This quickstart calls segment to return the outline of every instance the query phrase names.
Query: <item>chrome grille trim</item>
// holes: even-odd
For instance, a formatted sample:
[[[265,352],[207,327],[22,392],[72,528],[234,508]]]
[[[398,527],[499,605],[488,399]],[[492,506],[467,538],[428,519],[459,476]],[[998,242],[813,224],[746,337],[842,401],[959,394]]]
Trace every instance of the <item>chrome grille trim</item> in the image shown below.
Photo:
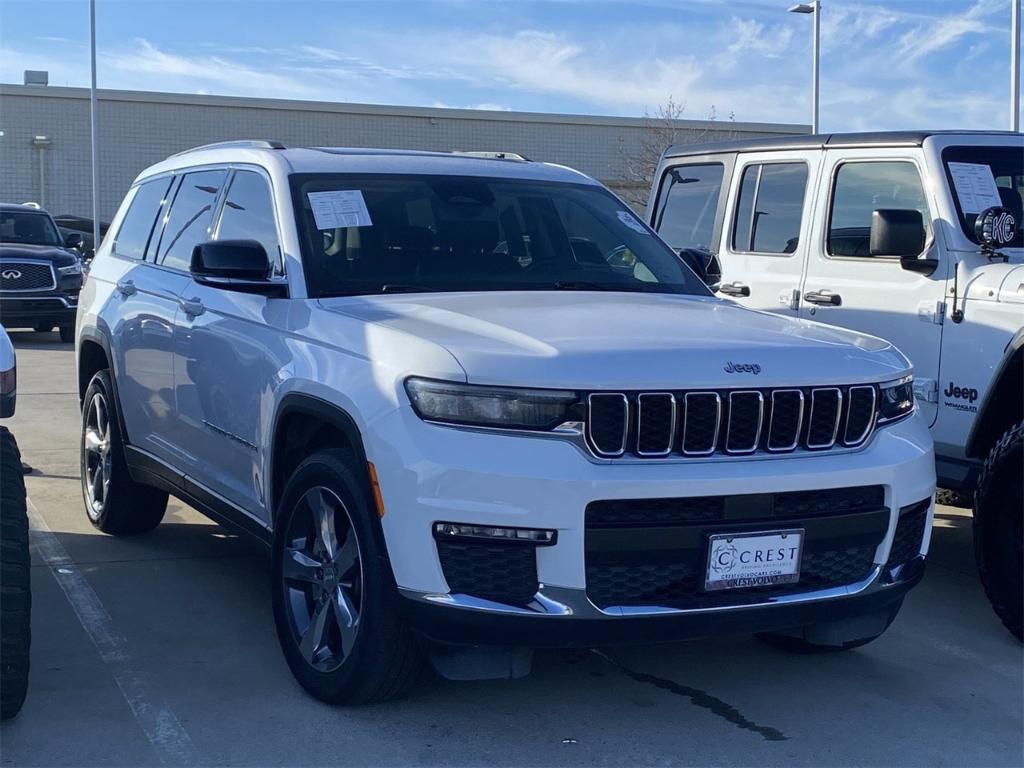
[[[820,443],[812,443],[810,439],[810,434],[808,433],[806,445],[808,449],[817,449],[830,448],[835,444],[838,434],[843,408],[843,398],[841,389],[837,387],[825,387],[811,390],[811,403],[808,420],[808,428],[814,423],[815,401],[818,396],[826,392],[834,392],[837,399],[836,415],[831,440]]]
[[[637,445],[636,452],[638,456],[649,457],[660,457],[669,455],[675,446],[676,432],[676,427],[678,419],[676,397],[670,392],[652,392],[650,393],[642,393],[637,396]],[[665,451],[653,452],[645,452],[640,450],[641,431],[643,422],[643,399],[651,397],[670,398],[670,407],[671,415],[667,445]]]
[[[731,455],[739,455],[752,453],[756,451],[759,445],[764,417],[764,397],[760,391],[752,390],[738,390],[729,392],[729,415],[724,446],[725,452]],[[758,408],[757,427],[752,445],[748,448],[733,449],[729,448],[731,437],[733,418],[732,418],[734,398],[749,395],[756,395],[758,402]]]
[[[799,444],[803,428],[804,420],[805,399],[802,390],[796,389],[778,389],[772,391],[771,398],[771,414],[769,418],[768,433],[767,450],[771,452],[783,452],[795,450]],[[773,447],[771,443],[772,426],[774,421],[775,413],[775,401],[776,395],[785,393],[796,393],[799,397],[799,405],[797,423],[794,440],[791,444],[783,446]]]
[[[684,397],[684,407],[681,452],[686,456],[709,456],[716,452],[717,448],[721,423],[722,405],[721,397],[718,392],[711,391],[687,392]],[[686,449],[686,442],[687,432],[686,425],[690,407],[690,397],[706,397],[708,396],[714,397],[716,406],[715,429],[710,449],[705,451],[694,451]]]
[[[878,410],[877,388],[872,385],[858,385],[849,387],[848,392],[850,401],[846,411],[846,416],[843,431],[843,444],[848,447],[854,447],[863,443],[873,431],[876,425]],[[849,420],[853,402],[853,393],[857,391],[862,391],[867,389],[871,394],[871,416],[862,434],[855,440],[851,440],[849,434]]]
[[[587,398],[588,414],[586,430],[588,442],[595,453],[598,457],[609,458],[621,456],[625,453],[627,438],[629,430],[629,401],[624,393],[590,393]],[[623,430],[619,449],[614,452],[602,451],[598,446],[593,436],[591,428],[593,422],[590,416],[594,400],[600,398],[614,398],[621,401],[623,412]]]

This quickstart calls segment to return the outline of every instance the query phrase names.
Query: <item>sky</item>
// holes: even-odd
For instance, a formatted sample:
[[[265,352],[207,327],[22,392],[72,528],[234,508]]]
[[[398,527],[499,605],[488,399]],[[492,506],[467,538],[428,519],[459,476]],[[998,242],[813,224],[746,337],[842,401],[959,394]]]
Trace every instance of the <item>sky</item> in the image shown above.
[[[371,103],[546,112],[643,116],[672,101],[686,107],[682,117],[761,122],[810,123],[811,17],[785,12],[791,0],[547,0],[540,2],[489,0],[327,0],[311,1],[175,0],[97,0],[98,85],[108,88]],[[1010,0],[889,0],[885,2],[822,1],[821,122],[822,131],[912,128],[1007,128],[1009,122]],[[0,82],[21,83],[24,69],[48,69],[51,85],[89,85],[88,0],[0,0]]]

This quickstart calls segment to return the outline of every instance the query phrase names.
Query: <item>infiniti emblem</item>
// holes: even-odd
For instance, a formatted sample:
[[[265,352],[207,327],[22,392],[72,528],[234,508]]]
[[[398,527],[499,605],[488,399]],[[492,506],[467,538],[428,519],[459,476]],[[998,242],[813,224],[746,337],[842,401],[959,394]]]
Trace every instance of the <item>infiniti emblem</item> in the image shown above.
[[[760,365],[755,363],[737,363],[730,361],[724,367],[724,371],[728,373],[751,373],[757,376],[762,370]]]
[[[22,273],[15,269],[7,269],[0,272],[0,277],[10,280],[17,280],[22,277]]]

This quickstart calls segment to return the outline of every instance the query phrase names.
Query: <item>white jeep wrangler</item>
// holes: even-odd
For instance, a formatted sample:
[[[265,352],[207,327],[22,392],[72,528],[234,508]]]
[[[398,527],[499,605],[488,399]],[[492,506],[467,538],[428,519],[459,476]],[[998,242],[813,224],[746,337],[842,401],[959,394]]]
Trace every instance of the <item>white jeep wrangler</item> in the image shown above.
[[[1022,587],[1022,491],[1024,428],[1024,243],[1020,228],[1024,182],[1024,137],[1015,133],[901,132],[821,135],[669,147],[658,167],[648,205],[648,221],[668,242],[701,269],[719,292],[747,307],[826,322],[888,338],[909,357],[915,368],[915,395],[934,435],[939,487],[973,495],[977,561],[986,590],[999,617],[1019,639],[1021,635]]]

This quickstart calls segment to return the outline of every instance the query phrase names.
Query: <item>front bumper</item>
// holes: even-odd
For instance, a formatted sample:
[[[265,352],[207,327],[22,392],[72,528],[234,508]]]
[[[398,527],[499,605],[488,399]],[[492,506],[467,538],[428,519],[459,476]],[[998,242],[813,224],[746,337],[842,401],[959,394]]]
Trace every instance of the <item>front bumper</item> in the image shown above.
[[[77,294],[65,294],[49,292],[37,294],[0,295],[0,321],[7,328],[28,327],[45,324],[58,327],[74,326],[77,312]]]
[[[384,443],[368,446],[369,458],[375,462],[386,511],[382,521],[392,570],[413,623],[428,635],[441,639],[504,643],[521,632],[526,645],[570,645],[600,642],[636,642],[650,636],[671,639],[728,631],[762,631],[864,612],[894,603],[919,579],[929,541],[933,504],[926,500],[922,534],[913,548],[919,565],[902,562],[897,570],[887,565],[901,509],[934,497],[935,463],[928,428],[918,416],[877,430],[866,445],[856,450],[741,458],[646,460],[596,460],[566,441],[461,430],[424,423],[408,408],[401,408],[374,423],[372,433]],[[881,485],[888,524],[869,554],[869,572],[844,584],[751,601],[697,608],[658,603],[618,605],[593,600],[587,591],[587,506],[601,500],[673,499],[722,495],[762,495]],[[557,530],[555,545],[536,547],[537,592],[531,601],[512,603],[451,591],[432,531],[437,521],[481,525]]]

